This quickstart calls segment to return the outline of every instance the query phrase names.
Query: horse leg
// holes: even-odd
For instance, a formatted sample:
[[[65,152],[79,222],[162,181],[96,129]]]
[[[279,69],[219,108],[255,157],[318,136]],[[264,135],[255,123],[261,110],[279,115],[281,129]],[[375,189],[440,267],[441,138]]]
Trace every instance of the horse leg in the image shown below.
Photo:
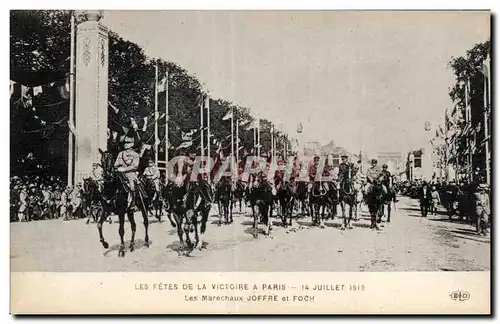
[[[257,205],[253,205],[252,207],[253,217],[254,218],[253,227],[254,231],[253,232],[253,237],[256,238],[258,237],[258,228],[260,215],[260,211],[258,207],[257,209],[257,213],[255,209]]]
[[[230,223],[233,223],[233,198],[231,198],[230,203]]]
[[[347,228],[349,229],[353,229],[353,225],[352,227],[351,223],[353,211],[353,204],[351,204],[353,203],[349,204],[349,216],[347,224]],[[355,202],[354,203],[355,205]]]
[[[136,225],[134,217],[134,213],[128,210],[127,215],[131,228],[131,233],[132,231],[131,237],[130,246],[129,244],[130,252],[133,252],[135,247],[135,241]]]
[[[318,214],[319,222],[319,227],[321,228],[325,228],[324,221],[325,205],[320,205],[318,209],[318,213],[319,212],[321,209],[321,213],[319,213]]]
[[[391,222],[391,207],[390,203],[392,202],[389,202],[389,205],[387,207],[387,222]]]
[[[145,208],[143,200],[141,195],[139,193],[140,203],[140,207],[139,207],[143,216],[143,222],[145,230],[145,246],[149,248],[150,246],[148,229],[149,227],[149,223],[148,214]],[[132,218],[133,216],[133,211],[132,213]]]
[[[345,202],[343,200],[340,202],[342,213],[342,221],[341,230],[345,230],[347,225],[346,217],[345,212]]]
[[[183,219],[179,216],[176,216],[177,229],[179,240],[180,245],[179,250],[179,254],[181,253],[184,247],[183,233],[182,224]]]
[[[118,215],[119,217],[119,226],[120,244],[120,248],[118,253],[118,257],[124,257],[125,255],[125,251],[124,234],[125,230],[124,227],[125,217],[125,213],[123,212]]]
[[[97,224],[98,231],[99,233],[100,241],[104,248],[106,249],[110,246],[109,245],[105,240],[103,236],[103,234],[102,227],[104,222],[108,215],[108,213],[103,211],[102,211],[101,215]]]

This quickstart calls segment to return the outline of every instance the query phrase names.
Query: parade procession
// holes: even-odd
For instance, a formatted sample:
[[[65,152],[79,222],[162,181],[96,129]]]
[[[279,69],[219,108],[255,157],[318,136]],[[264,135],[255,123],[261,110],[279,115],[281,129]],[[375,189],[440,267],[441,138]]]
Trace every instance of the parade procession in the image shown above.
[[[285,37],[300,36],[302,23],[283,17],[291,29],[272,41],[265,28],[241,13],[185,13],[178,20],[173,13],[142,19],[140,13],[93,10],[32,10],[10,12],[10,173],[11,263],[19,271],[70,271],[157,270],[256,271],[262,267],[270,271],[450,271],[488,270],[491,233],[491,64],[489,35],[469,33],[459,47],[438,53],[439,59],[385,53],[382,45],[371,50],[359,45],[359,53],[376,53],[370,58],[340,62],[349,49],[341,42],[316,49],[315,41],[303,37],[304,47],[287,51],[282,63],[273,49],[290,46]],[[431,86],[415,67],[420,59],[440,67],[444,82]],[[169,38],[143,36],[151,31],[175,27],[180,31]],[[354,40],[377,32],[351,31]],[[324,42],[331,32],[318,29],[316,37]],[[276,72],[267,71],[273,64],[283,69]],[[250,28],[263,35],[250,37]],[[351,36],[337,36],[347,43]],[[254,56],[244,53],[254,47]],[[211,23],[214,14],[220,23]]]

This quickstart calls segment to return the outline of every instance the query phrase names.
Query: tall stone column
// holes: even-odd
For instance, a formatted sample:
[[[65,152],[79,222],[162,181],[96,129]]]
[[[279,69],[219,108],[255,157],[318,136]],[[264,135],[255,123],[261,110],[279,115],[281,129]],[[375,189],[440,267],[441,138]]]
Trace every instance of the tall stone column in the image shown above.
[[[103,14],[99,11],[86,11],[81,14],[84,19],[77,27],[76,48],[76,99],[75,104],[76,136],[75,183],[81,182],[83,178],[88,177],[92,174],[92,163],[100,161],[99,149],[107,150],[108,95],[108,29],[99,22]]]

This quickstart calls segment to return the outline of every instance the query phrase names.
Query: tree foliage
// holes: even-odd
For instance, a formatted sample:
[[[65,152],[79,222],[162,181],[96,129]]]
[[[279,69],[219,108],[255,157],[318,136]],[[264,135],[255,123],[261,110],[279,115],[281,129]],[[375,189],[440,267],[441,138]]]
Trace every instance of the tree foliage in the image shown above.
[[[147,116],[149,125],[144,137],[150,144],[154,143],[155,70],[158,65],[158,80],[162,79],[168,69],[169,133],[169,143],[175,147],[181,143],[181,133],[200,128],[200,109],[196,102],[203,91],[200,81],[177,64],[160,59],[148,58],[140,46],[123,38],[111,31],[109,35],[109,82],[108,86],[109,102],[120,110],[117,115],[110,109],[109,128],[120,133],[124,132],[123,127],[130,127],[130,116],[142,126],[142,118]],[[48,72],[48,79],[56,75],[65,77],[69,71],[70,41],[70,10],[37,10],[35,11],[11,11],[10,16],[11,31],[10,38],[10,56],[11,78],[18,82],[33,86],[38,84],[27,84],[26,80],[33,74]],[[21,111],[11,102],[11,129],[19,135],[11,140],[11,147],[16,148],[13,160],[34,151],[35,155],[45,158],[53,158],[57,170],[65,170],[68,129],[66,122],[54,125],[55,129],[49,135],[43,130],[44,126],[37,124],[29,110]],[[248,108],[238,106],[224,99],[210,98],[210,121],[213,138],[225,146],[229,145],[230,121],[223,121],[222,118],[232,107],[239,121],[251,121],[252,117]],[[51,122],[67,118],[69,103],[66,101],[45,111],[52,117]],[[271,122],[262,119],[261,126],[261,141],[263,153],[270,149],[270,134]],[[242,125],[239,129],[240,143],[249,152],[253,146],[253,131],[246,131]],[[43,152],[44,143],[55,137],[60,139],[57,145],[60,151],[50,156]],[[57,93],[43,95],[43,99],[37,97],[33,104],[45,106],[59,100]],[[158,108],[161,117],[165,110],[165,93],[158,93]],[[162,140],[165,135],[165,118],[160,118],[159,123],[159,136]],[[195,136],[194,145],[198,146],[200,142],[199,136]],[[20,144],[25,142],[37,143],[27,147]],[[27,133],[26,130],[37,132]],[[212,143],[213,151],[216,146]]]

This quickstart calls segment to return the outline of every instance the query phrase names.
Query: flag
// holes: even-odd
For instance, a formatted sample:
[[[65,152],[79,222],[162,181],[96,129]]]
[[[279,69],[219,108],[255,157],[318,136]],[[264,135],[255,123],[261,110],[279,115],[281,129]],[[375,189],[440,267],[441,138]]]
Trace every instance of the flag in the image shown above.
[[[29,88],[27,86],[21,85],[21,96],[22,98],[26,98],[28,94]]]
[[[158,93],[165,92],[167,89],[168,84],[167,79],[165,76],[163,79],[159,81],[158,85],[157,90]]]
[[[143,124],[142,131],[145,132],[146,132],[147,126],[148,117],[146,116],[147,117],[143,117]]]
[[[65,99],[69,99],[69,91],[66,86],[67,85],[60,85],[62,86],[58,86],[58,90],[61,97],[61,98]]]
[[[302,123],[299,123],[297,127],[297,133],[302,133],[303,129],[303,127]]]
[[[68,125],[70,130],[75,137],[76,135],[76,130],[74,125],[72,121],[68,120]]]
[[[209,109],[210,105],[210,99],[208,95],[205,96],[204,107],[205,109]]]
[[[134,118],[130,117],[129,118],[131,122],[131,125],[134,130],[137,130],[138,128],[138,126]]]
[[[260,119],[257,119],[251,122],[250,123],[246,129],[246,130],[250,130],[256,128],[258,128],[259,120]]]
[[[192,133],[190,132],[184,133],[186,132],[181,131],[181,139],[184,141],[191,141],[192,139]]]
[[[177,149],[184,148],[186,148],[192,146],[193,142],[191,141],[185,141],[183,142],[179,145]]]
[[[118,111],[119,113],[119,109],[115,106],[113,104],[109,103],[109,105],[117,115]]]
[[[233,118],[233,114],[231,109],[222,119],[222,120],[226,121],[224,120],[228,120],[232,118]]]
[[[11,80],[10,81],[10,95],[11,97],[14,92],[15,88],[15,86],[16,82]]]
[[[37,86],[33,88],[33,95],[36,96],[41,93],[43,93],[43,91],[42,86]]]

